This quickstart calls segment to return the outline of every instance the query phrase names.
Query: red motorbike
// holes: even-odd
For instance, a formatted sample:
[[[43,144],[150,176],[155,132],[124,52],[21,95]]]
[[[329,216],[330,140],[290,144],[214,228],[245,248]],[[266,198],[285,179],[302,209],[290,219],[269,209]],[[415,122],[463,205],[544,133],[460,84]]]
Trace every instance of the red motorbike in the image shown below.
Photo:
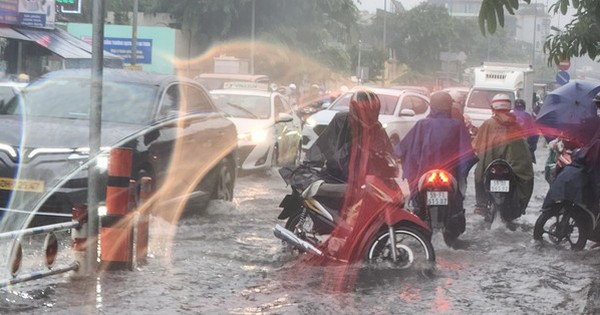
[[[278,225],[274,228],[274,235],[300,251],[335,260],[353,263],[362,259],[373,262],[390,261],[400,268],[419,267],[430,268],[435,261],[435,253],[431,241],[431,229],[420,218],[403,208],[404,197],[394,180],[382,179],[369,175],[363,188],[365,192],[362,201],[362,209],[357,224],[350,225],[339,214],[340,204],[342,203],[346,184],[337,184],[325,183],[321,180],[314,181],[306,187],[307,178],[318,178],[318,170],[303,165],[293,170],[284,168],[280,169],[281,177],[292,187],[292,193],[286,196],[280,205],[283,209],[278,218],[287,221],[285,227]],[[352,262],[341,258],[338,253],[350,253]],[[335,230],[336,240],[330,235]],[[337,236],[348,235],[346,239]]]

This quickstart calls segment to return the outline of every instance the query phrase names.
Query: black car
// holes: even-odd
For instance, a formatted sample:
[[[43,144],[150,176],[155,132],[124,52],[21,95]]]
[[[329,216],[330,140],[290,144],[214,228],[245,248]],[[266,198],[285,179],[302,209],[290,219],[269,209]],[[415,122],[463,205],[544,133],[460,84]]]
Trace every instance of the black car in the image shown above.
[[[106,169],[110,147],[127,147],[133,150],[131,175],[135,180],[147,175],[153,179],[153,190],[157,195],[159,211],[169,212],[184,200],[203,206],[211,199],[231,200],[236,177],[237,133],[234,124],[218,112],[207,92],[199,83],[182,77],[134,71],[105,69],[103,75],[101,121],[101,153],[94,158],[106,183]],[[89,148],[89,123],[91,74],[89,70],[64,70],[48,73],[24,89],[22,95],[0,106],[0,206],[11,209],[11,214],[36,210],[40,213],[69,213],[74,205],[85,204],[87,197],[87,167],[90,163]]]

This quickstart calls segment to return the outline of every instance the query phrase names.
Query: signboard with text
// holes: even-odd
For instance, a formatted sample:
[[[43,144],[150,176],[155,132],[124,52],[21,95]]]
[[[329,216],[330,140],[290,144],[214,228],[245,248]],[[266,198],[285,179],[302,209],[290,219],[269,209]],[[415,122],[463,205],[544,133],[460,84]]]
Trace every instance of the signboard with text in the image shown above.
[[[53,29],[55,25],[55,0],[19,0],[18,11],[18,18],[16,24],[26,26]]]
[[[51,29],[55,28],[55,0],[0,0],[0,23],[5,24],[17,25]]]
[[[119,38],[105,37],[104,42],[104,50],[124,58],[124,63],[131,63],[131,56],[132,38]],[[137,53],[136,64],[152,64],[152,39],[141,39],[137,38]]]

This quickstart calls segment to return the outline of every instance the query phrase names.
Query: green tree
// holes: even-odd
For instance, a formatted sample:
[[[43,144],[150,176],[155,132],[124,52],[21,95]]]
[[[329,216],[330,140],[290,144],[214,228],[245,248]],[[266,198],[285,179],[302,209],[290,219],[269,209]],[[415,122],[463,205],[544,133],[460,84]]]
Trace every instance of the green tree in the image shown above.
[[[600,57],[600,7],[597,0],[557,0],[549,9],[556,14],[566,15],[570,7],[576,10],[574,18],[570,23],[566,25],[564,31],[553,27],[553,30],[558,33],[549,35],[544,45],[544,50],[548,55],[547,64],[556,63],[561,60],[571,57],[577,57],[586,55],[593,59]],[[513,14],[519,7],[519,0],[483,0],[479,15],[479,23],[482,33],[495,33],[497,25],[504,26],[504,11],[506,10],[509,14]],[[526,3],[530,3],[530,0],[522,0]]]

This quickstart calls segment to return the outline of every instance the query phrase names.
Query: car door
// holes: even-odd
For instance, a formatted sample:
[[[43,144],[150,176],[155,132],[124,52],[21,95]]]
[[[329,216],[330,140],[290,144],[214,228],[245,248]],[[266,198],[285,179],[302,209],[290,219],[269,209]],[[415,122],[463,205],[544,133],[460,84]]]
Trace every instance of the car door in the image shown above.
[[[235,128],[232,123],[219,114],[204,90],[196,85],[178,82],[166,87],[159,106],[154,139],[151,148],[155,172],[159,183],[170,183],[168,198],[181,193],[191,193],[195,186],[227,153],[231,151],[236,142],[235,135]]]
[[[285,161],[291,161],[294,157],[300,141],[300,125],[298,117],[293,113],[292,109],[286,101],[278,94],[274,94],[273,98],[275,125],[275,133],[279,149],[280,156],[284,158]],[[283,120],[280,120],[282,117],[287,119]]]

